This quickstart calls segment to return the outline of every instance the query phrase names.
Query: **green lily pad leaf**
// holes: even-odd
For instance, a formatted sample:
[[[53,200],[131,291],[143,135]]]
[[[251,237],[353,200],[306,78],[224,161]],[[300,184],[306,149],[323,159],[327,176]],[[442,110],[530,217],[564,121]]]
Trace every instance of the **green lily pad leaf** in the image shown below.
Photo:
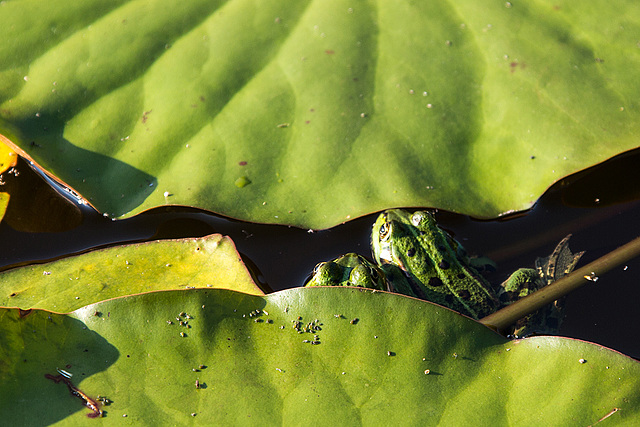
[[[16,143],[34,159],[89,200],[100,211],[120,218],[163,204],[193,205],[240,219],[321,229],[370,212],[398,206],[432,206],[484,218],[530,207],[546,188],[562,177],[638,146],[640,81],[632,71],[640,67],[640,3],[630,0],[615,3],[595,0],[586,7],[578,0],[549,3],[476,1],[361,4],[266,0],[257,8],[252,0],[196,1],[176,3],[90,0],[79,5],[2,2],[0,27],[4,29],[0,57],[0,132],[16,134]]]
[[[340,425],[411,424],[420,425],[521,424],[590,425],[608,415],[618,422],[637,419],[640,408],[640,365],[634,360],[594,344],[557,337],[542,337],[510,342],[476,322],[441,307],[423,301],[392,294],[347,288],[317,288],[292,289],[264,296],[254,296],[226,290],[196,290],[155,292],[109,300],[81,308],[66,316],[35,310],[22,318],[16,309],[0,309],[0,348],[7,352],[0,375],[1,409],[7,423],[32,418],[37,425],[61,421],[68,425],[85,424],[89,410],[63,386],[43,377],[58,368],[72,374],[73,385],[91,398],[102,395],[112,403],[103,407],[107,421],[121,422],[123,417],[143,424],[188,424],[194,417],[198,424],[235,425],[257,422],[282,425]],[[75,343],[75,349],[62,346],[68,341]]]
[[[111,298],[143,292],[203,287],[231,289],[254,295],[264,295],[253,280],[230,238],[216,233],[202,238],[193,238],[155,241],[107,248],[47,263],[16,268],[0,274],[0,305],[25,309],[36,308],[65,312],[96,302]]]

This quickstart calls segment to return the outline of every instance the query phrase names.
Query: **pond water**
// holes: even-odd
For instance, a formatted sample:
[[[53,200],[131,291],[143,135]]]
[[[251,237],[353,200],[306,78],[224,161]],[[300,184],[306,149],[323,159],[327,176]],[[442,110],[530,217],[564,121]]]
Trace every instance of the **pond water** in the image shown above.
[[[43,262],[98,247],[166,238],[197,237],[219,232],[232,238],[243,258],[265,290],[278,290],[301,285],[318,262],[328,260],[347,252],[355,252],[370,257],[369,234],[376,215],[359,218],[331,229],[313,232],[290,227],[240,222],[191,208],[169,207],[158,208],[125,220],[112,221],[86,206],[79,205],[74,197],[31,168],[23,159],[16,167],[20,176],[4,174],[4,190],[12,195],[6,215],[0,226],[0,237],[5,244],[0,254],[0,270],[35,262]],[[465,245],[470,253],[488,256],[498,264],[498,270],[489,280],[498,283],[519,267],[532,267],[536,257],[549,255],[557,243],[568,234],[573,234],[570,244],[573,251],[587,251],[578,266],[584,265],[640,235],[640,149],[564,179],[550,188],[531,211],[493,221],[482,221],[442,211],[436,215],[439,223]],[[636,318],[640,296],[640,260],[636,259],[570,294],[567,300],[567,315],[560,334],[601,344],[640,359],[640,323]]]

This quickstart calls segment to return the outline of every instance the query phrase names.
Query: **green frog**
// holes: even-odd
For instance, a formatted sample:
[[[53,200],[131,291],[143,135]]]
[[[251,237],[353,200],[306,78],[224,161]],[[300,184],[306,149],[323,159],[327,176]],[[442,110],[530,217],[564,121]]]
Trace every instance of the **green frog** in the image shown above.
[[[374,260],[380,264],[391,264],[397,266],[406,276],[415,296],[450,308],[475,319],[481,318],[496,311],[501,306],[490,284],[473,268],[463,247],[445,231],[438,226],[433,216],[429,212],[418,211],[413,214],[402,210],[389,210],[382,213],[374,223],[371,238],[371,243]]]
[[[374,259],[378,265],[378,269],[363,257],[348,253],[349,265],[345,263],[342,257],[333,262],[335,266],[327,267],[327,263],[321,263],[307,285],[321,285],[325,284],[368,287],[395,292],[427,300],[450,308],[475,319],[480,319],[554,281],[574,268],[583,253],[572,254],[568,247],[569,236],[562,241],[551,256],[536,261],[536,269],[519,269],[496,289],[477,271],[491,262],[472,260],[460,243],[439,227],[431,213],[424,211],[410,212],[397,209],[383,212],[374,223],[371,238],[371,246]],[[557,333],[562,315],[562,305],[557,302],[521,320],[514,330],[514,335],[522,336],[534,332]],[[354,280],[351,273],[355,268],[355,263],[361,263],[366,267],[361,271],[375,271],[377,278]],[[381,271],[386,281],[386,285],[379,277]]]
[[[361,255],[353,253],[348,253],[332,261],[323,262],[316,265],[311,278],[304,286],[347,286],[362,287],[393,292],[397,291],[390,284],[385,275],[378,266],[373,264]]]

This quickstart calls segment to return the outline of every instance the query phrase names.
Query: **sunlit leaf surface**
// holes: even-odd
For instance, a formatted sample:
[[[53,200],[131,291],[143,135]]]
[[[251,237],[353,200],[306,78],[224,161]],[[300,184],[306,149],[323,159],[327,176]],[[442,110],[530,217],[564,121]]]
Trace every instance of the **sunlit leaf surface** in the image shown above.
[[[343,1],[263,0],[195,1],[125,1],[43,2],[25,1],[0,2],[0,26],[4,31],[0,52],[0,133],[10,132],[29,155],[91,201],[101,211],[113,216],[129,215],[162,204],[192,205],[245,220],[324,228],[367,213],[398,206],[432,206],[482,217],[528,208],[548,186],[564,176],[639,145],[640,119],[638,111],[640,4],[635,0],[582,2],[575,0],[532,2],[517,1],[397,2],[356,3]]]

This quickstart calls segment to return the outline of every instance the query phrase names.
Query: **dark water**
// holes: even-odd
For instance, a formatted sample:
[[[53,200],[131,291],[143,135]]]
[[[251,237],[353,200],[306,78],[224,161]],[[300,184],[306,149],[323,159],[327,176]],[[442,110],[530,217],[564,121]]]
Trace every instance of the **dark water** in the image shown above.
[[[347,252],[356,252],[370,257],[369,232],[376,215],[366,216],[328,230],[314,232],[283,226],[244,223],[189,208],[168,207],[155,209],[127,220],[111,221],[85,206],[79,206],[73,196],[52,186],[23,160],[16,168],[20,173],[18,177],[5,173],[3,190],[12,195],[5,219],[0,224],[0,237],[4,244],[0,254],[0,270],[35,262],[42,262],[104,246],[157,239],[196,237],[218,232],[230,236],[249,267],[253,269],[259,282],[268,290],[278,290],[301,285],[316,264]],[[636,150],[560,181],[547,191],[532,210],[526,213],[494,221],[482,221],[441,211],[436,215],[439,223],[465,245],[469,252],[488,256],[498,263],[498,270],[490,280],[498,283],[519,267],[532,267],[535,257],[548,255],[565,235],[572,233],[571,249],[586,252],[579,265],[584,265],[640,235],[640,151]],[[619,267],[571,294],[567,301],[567,315],[561,335],[599,343],[636,358],[640,358],[640,325],[635,316],[639,313],[640,289],[640,260],[635,259],[626,266]]]

